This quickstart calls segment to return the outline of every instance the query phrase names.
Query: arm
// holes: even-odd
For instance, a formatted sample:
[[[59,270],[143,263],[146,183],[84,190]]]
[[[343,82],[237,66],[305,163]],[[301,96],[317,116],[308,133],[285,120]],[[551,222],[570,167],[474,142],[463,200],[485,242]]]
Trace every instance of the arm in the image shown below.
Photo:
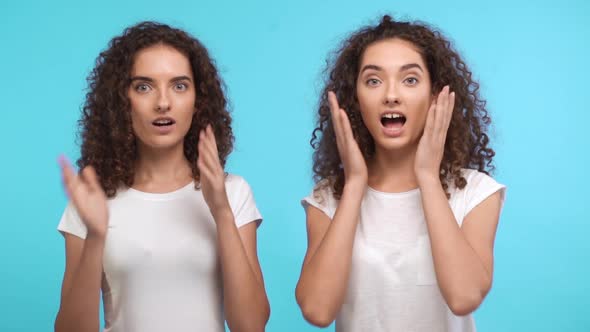
[[[265,291],[263,278],[257,255],[256,242],[256,222],[252,222],[237,229],[231,210],[216,218],[218,234],[218,243],[220,255],[224,296],[224,308],[228,324],[231,331],[263,331],[270,314],[270,307]]]
[[[66,250],[66,267],[62,287],[60,308],[55,321],[55,332],[81,331],[98,332],[100,327],[99,318],[100,293],[102,270],[102,256],[104,245],[104,239],[90,235],[85,241],[71,234],[65,234]]]
[[[496,192],[473,209],[465,218],[461,229],[455,219],[439,179],[432,178],[430,182],[424,180],[420,185],[422,193],[422,200],[429,233],[435,270],[441,292],[451,311],[457,315],[466,315],[475,310],[481,303],[491,288],[493,271],[493,247],[499,216],[501,204],[500,192]]]
[[[228,325],[231,331],[237,332],[246,331],[263,331],[270,315],[270,308],[264,286],[263,279],[256,251],[256,223],[252,222],[238,229],[235,223],[234,216],[229,204],[225,188],[225,173],[220,164],[214,134],[209,125],[200,135],[198,148],[199,156],[197,163],[200,171],[203,195],[217,225],[217,235],[222,274],[222,278],[224,293],[224,308]]]
[[[420,140],[417,151],[414,168],[421,192],[423,206],[429,233],[436,276],[441,292],[451,311],[457,315],[465,315],[475,310],[481,303],[491,287],[493,264],[493,245],[500,211],[501,201],[500,193],[498,192],[489,197],[471,211],[465,218],[462,228],[458,226],[439,178],[441,161],[443,157],[447,131],[452,117],[455,95],[449,92],[448,86],[441,91],[429,110],[423,136]]]
[[[61,162],[63,180],[67,193],[85,225],[87,230],[87,236],[85,240],[73,235],[65,234],[66,250],[66,267],[62,287],[60,308],[55,321],[55,332],[97,332],[100,326],[99,321],[100,290],[101,286],[103,251],[108,221],[108,212],[106,204],[106,197],[99,183],[94,169],[90,166],[83,169],[79,176],[75,174],[66,160],[62,158]]]
[[[353,136],[351,127],[345,111],[340,108],[334,94],[330,91],[329,96],[331,114],[339,153],[344,167],[345,181],[342,196],[332,220],[317,208],[311,206],[307,208],[308,247],[296,291],[296,298],[304,316],[309,322],[315,325],[324,327],[329,325],[335,318],[342,305],[349,279],[353,245],[359,216],[362,199],[366,190],[368,173],[364,159]]]
[[[306,320],[317,326],[326,327],[332,323],[341,307],[345,296],[349,278],[353,246],[358,220],[361,202],[365,189],[362,185],[347,184],[344,188],[340,203],[332,220],[316,207],[311,206],[307,207],[307,222],[308,246],[301,273],[296,290],[296,298]]]

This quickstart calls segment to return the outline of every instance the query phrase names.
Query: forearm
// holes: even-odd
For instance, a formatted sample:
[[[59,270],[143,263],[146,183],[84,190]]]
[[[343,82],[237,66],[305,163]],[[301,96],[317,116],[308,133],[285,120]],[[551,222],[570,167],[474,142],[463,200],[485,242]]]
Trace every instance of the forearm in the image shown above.
[[[262,277],[257,275],[248,258],[232,213],[229,211],[216,216],[218,243],[221,265],[224,294],[224,307],[229,329],[234,332],[247,331],[263,331],[270,314],[270,309],[263,282]]]
[[[481,259],[469,243],[460,228],[449,205],[446,195],[438,178],[431,178],[419,180],[423,206],[428,228],[437,280],[443,296],[453,312],[464,314],[471,312],[477,308],[485,296],[491,284],[491,271],[486,270]]]
[[[342,196],[333,219],[330,223],[329,227],[315,252],[310,254],[308,261],[304,264],[296,291],[297,300],[307,320],[319,326],[329,325],[333,321],[343,302],[349,279],[354,241],[360,210],[361,202],[366,189],[366,185],[349,184],[344,187]]]
[[[100,325],[99,318],[100,293],[102,273],[102,263],[104,244],[104,238],[89,236],[84,242],[84,247],[80,261],[77,269],[73,276],[70,288],[63,291],[60,307],[55,324],[55,332],[98,332]]]

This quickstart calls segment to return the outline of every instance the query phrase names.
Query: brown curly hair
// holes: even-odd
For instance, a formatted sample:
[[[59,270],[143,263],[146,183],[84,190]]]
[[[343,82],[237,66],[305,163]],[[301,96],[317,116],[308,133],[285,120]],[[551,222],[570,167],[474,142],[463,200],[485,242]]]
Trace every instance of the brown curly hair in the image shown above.
[[[432,94],[438,92],[447,84],[456,95],[455,107],[445,143],[443,159],[441,163],[440,179],[446,192],[451,182],[459,189],[465,188],[466,181],[461,172],[461,168],[472,168],[487,174],[494,169],[492,159],[495,153],[488,145],[490,141],[486,132],[491,122],[486,109],[486,102],[479,95],[479,84],[472,78],[472,73],[448,40],[439,31],[421,22],[394,21],[389,15],[385,15],[377,26],[366,26],[355,32],[345,41],[335,53],[332,60],[328,60],[326,70],[329,74],[320,98],[317,125],[312,134],[311,145],[314,150],[313,159],[314,180],[319,187],[330,186],[336,199],[340,199],[344,185],[344,172],[336,144],[336,140],[331,120],[327,91],[334,91],[341,107],[345,110],[350,120],[353,133],[366,162],[375,154],[375,142],[362,120],[356,92],[356,82],[362,55],[368,46],[381,40],[395,38],[407,41],[416,46],[423,58],[431,77]]]
[[[199,172],[197,165],[199,132],[211,123],[215,135],[221,166],[225,165],[226,159],[233,147],[234,136],[231,127],[231,118],[224,93],[225,87],[207,50],[200,41],[186,32],[157,22],[142,22],[126,29],[123,34],[112,39],[107,49],[100,53],[96,61],[95,67],[87,78],[88,90],[79,125],[79,139],[81,139],[81,155],[76,164],[81,169],[91,164],[96,170],[102,187],[108,197],[113,197],[121,184],[131,188],[134,179],[137,150],[136,137],[132,129],[128,91],[131,80],[130,74],[137,52],[147,47],[159,44],[170,46],[184,54],[190,62],[195,83],[195,92],[197,96],[195,103],[196,111],[190,128],[184,139],[184,154],[191,166],[194,179],[198,182]]]

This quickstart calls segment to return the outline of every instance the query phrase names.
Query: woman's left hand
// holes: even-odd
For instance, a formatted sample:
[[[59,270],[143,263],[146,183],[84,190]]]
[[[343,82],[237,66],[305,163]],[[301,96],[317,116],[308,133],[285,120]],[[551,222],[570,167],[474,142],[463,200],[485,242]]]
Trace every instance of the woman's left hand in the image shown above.
[[[197,164],[200,174],[200,183],[202,192],[205,200],[215,220],[224,213],[231,213],[231,209],[228,200],[225,187],[225,172],[220,163],[215,137],[210,124],[205,129],[200,132],[198,147],[198,157]]]
[[[427,118],[423,134],[419,142],[415,159],[414,171],[419,182],[423,179],[439,179],[440,167],[444,153],[444,149],[446,138],[454,107],[455,99],[455,92],[450,92],[449,86],[445,86],[434,101],[428,111]]]

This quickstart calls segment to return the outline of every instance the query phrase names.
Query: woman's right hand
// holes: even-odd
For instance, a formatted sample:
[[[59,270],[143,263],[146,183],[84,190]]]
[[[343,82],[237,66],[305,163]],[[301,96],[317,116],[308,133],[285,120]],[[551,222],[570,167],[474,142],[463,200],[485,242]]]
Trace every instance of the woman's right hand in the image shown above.
[[[366,163],[353,134],[349,119],[345,111],[340,108],[335,93],[329,90],[328,98],[337,145],[341,161],[344,168],[345,178],[345,185],[354,182],[366,186],[368,177],[368,173]]]
[[[103,238],[106,236],[108,221],[108,212],[106,196],[98,180],[96,172],[92,166],[87,166],[78,174],[75,173],[72,167],[65,157],[60,157],[59,163],[61,167],[64,187],[69,197],[87,228],[88,236],[97,236]]]

